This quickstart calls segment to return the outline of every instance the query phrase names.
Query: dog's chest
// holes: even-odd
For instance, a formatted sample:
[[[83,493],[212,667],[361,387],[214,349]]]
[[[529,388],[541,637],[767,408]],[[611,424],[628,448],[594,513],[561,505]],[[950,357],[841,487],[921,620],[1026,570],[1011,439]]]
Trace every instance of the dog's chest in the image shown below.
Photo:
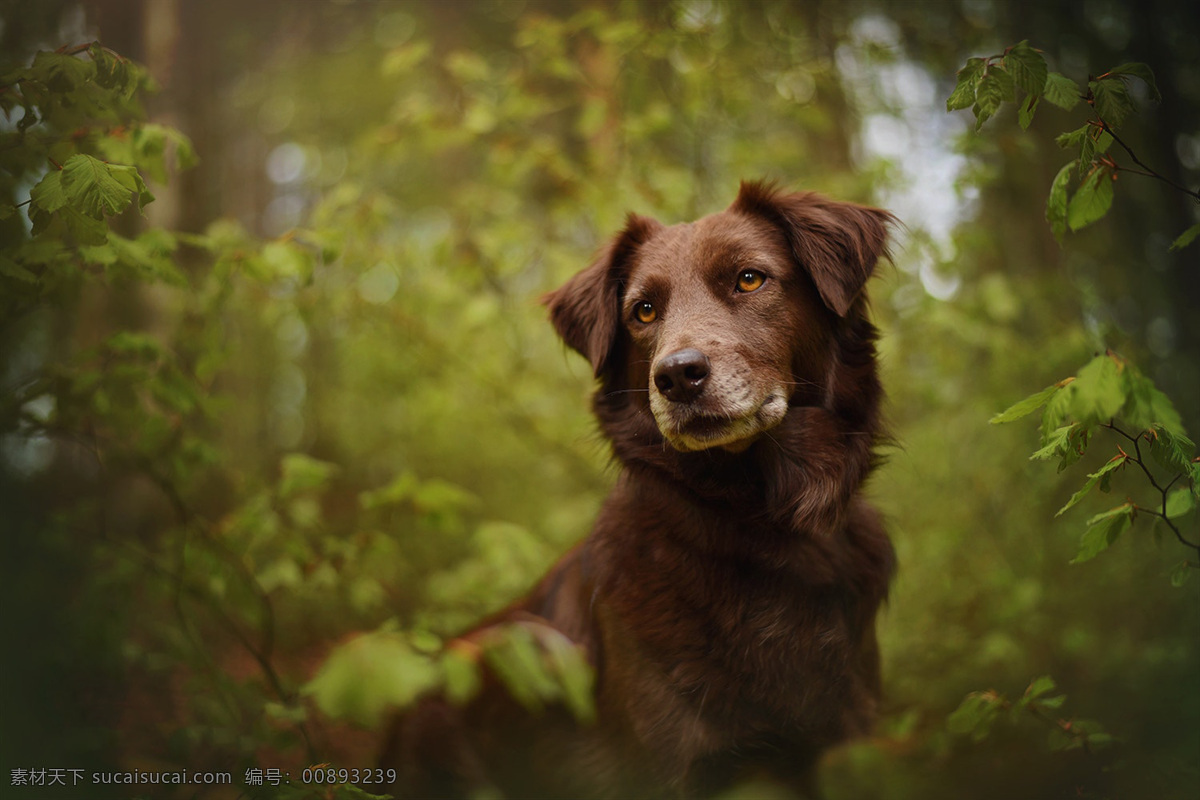
[[[845,692],[854,681],[855,652],[858,648],[852,594],[836,586],[812,587],[793,571],[782,568],[771,569],[760,562],[707,557],[659,543],[647,547],[636,567],[622,578],[616,611],[635,642],[640,675],[647,684],[646,698],[665,704],[673,718],[694,715],[697,721],[708,719],[727,730],[754,730],[807,725],[814,721],[838,716],[835,709],[846,702]]]

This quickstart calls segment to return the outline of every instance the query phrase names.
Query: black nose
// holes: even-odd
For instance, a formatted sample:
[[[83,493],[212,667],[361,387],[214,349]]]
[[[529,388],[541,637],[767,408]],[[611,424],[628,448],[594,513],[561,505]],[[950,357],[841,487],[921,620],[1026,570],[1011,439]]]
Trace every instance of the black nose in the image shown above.
[[[693,348],[687,348],[670,354],[661,359],[655,370],[654,382],[659,391],[671,402],[689,402],[697,397],[703,390],[705,382],[710,372],[710,362],[702,352]]]

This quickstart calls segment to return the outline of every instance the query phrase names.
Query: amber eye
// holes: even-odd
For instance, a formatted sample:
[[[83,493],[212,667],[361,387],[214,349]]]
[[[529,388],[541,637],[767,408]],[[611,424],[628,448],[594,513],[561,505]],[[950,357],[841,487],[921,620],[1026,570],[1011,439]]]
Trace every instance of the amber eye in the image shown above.
[[[740,273],[737,283],[737,291],[746,293],[755,291],[764,284],[766,277],[760,272],[753,270],[746,270]]]
[[[654,321],[657,317],[657,312],[652,304],[646,301],[641,301],[634,306],[634,315],[640,322],[648,324]]]

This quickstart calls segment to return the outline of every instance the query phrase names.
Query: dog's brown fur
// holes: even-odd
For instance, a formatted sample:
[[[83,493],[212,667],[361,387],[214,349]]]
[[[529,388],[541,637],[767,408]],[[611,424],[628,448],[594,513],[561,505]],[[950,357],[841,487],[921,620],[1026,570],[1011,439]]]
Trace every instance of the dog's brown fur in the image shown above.
[[[857,494],[875,462],[881,392],[875,361],[876,330],[867,318],[863,287],[885,250],[891,214],[810,194],[784,194],[763,183],[749,183],[726,211],[670,228],[636,214],[589,267],[545,299],[563,341],[589,359],[599,381],[593,408],[623,470],[589,537],[554,567],[531,594],[465,636],[467,643],[506,623],[552,626],[585,649],[596,670],[597,724],[583,727],[560,708],[535,717],[522,710],[490,675],[481,696],[462,708],[431,697],[396,722],[383,759],[401,771],[400,796],[462,796],[491,785],[510,797],[684,797],[712,795],[749,776],[766,775],[804,795],[812,792],[813,766],[823,748],[869,730],[880,689],[874,619],[894,568],[894,552],[875,512]]]

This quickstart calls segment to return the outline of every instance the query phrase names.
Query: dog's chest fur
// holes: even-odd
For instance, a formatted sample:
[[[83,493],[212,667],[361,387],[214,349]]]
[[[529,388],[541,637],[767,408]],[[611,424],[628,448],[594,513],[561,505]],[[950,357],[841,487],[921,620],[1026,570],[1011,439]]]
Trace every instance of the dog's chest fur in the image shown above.
[[[691,762],[716,752],[787,746],[813,751],[865,730],[874,707],[875,677],[871,659],[863,659],[865,620],[874,614],[882,586],[863,592],[872,577],[834,569],[816,570],[838,576],[829,582],[812,579],[815,560],[862,562],[863,542],[851,536],[821,545],[799,538],[764,521],[727,516],[711,509],[681,514],[667,491],[655,494],[661,517],[654,537],[605,523],[622,519],[621,506],[627,502],[646,509],[644,489],[627,482],[616,490],[599,522],[592,546],[604,552],[605,574],[597,576],[603,601],[601,627],[622,632],[602,642],[606,656],[601,675],[601,702],[612,696],[624,707],[613,710],[630,720],[635,737],[657,750],[670,771],[686,772]]]

